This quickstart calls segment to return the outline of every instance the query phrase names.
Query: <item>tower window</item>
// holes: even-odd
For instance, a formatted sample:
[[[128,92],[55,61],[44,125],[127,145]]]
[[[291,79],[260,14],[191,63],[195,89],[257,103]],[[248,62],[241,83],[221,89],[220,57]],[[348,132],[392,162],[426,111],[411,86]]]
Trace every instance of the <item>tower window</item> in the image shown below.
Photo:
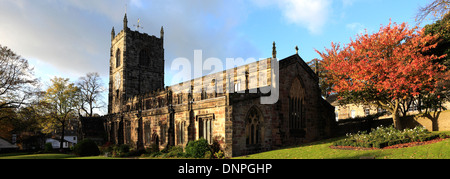
[[[116,68],[120,67],[121,65],[121,53],[120,49],[117,49],[115,57],[116,57]]]
[[[147,49],[144,49],[140,51],[139,56],[139,63],[141,66],[145,66],[145,67],[149,66],[150,59],[149,58],[149,54]]]

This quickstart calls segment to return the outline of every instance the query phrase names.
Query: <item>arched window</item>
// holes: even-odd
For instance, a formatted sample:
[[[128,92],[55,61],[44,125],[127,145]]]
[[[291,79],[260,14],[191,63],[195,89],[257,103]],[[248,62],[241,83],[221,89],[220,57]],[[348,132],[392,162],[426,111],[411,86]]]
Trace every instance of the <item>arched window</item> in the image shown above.
[[[256,107],[252,107],[249,111],[246,118],[246,144],[249,145],[254,145],[261,144],[263,140],[264,126],[263,118],[262,117],[259,111]]]
[[[150,135],[152,135],[151,132],[152,132],[151,129],[151,123],[150,121],[146,121],[145,123],[144,121],[144,140],[146,145],[151,145],[152,136]]]
[[[121,65],[121,53],[120,49],[117,49],[115,56],[116,62],[116,68],[120,67]]]
[[[299,79],[297,77],[293,82],[290,90],[289,97],[289,127],[291,135],[291,136],[300,137],[304,137],[305,133],[306,123],[305,112],[305,91],[301,84]]]
[[[185,140],[184,137],[185,139],[184,135],[185,137],[184,133],[185,135],[185,123],[183,120],[181,123],[180,121],[177,125],[177,133],[178,141],[177,139],[178,145],[180,145],[184,144]]]
[[[148,49],[144,49],[140,51],[139,56],[139,65],[142,66],[148,67],[149,65],[150,60],[149,56]]]

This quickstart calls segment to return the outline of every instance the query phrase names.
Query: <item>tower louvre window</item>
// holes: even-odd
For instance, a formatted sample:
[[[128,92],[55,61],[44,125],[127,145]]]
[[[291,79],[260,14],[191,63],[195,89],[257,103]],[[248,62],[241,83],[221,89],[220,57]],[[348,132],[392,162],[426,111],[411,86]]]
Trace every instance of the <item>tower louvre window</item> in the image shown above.
[[[150,62],[148,50],[146,49],[144,49],[140,51],[139,56],[139,64],[142,66],[148,67],[150,63],[148,62]]]
[[[121,65],[121,53],[120,49],[117,49],[115,57],[116,59],[116,68],[120,67]]]

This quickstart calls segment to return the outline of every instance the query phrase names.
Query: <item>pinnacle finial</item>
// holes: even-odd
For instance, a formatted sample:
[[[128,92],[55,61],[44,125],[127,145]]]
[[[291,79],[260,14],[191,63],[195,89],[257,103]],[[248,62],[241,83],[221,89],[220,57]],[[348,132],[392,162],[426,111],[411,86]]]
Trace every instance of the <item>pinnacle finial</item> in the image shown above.
[[[124,24],[124,30],[128,29],[127,28],[127,24],[128,22],[127,18],[127,14],[125,13],[123,22]]]
[[[276,44],[274,40],[273,45],[273,53],[272,51],[273,58],[276,58],[277,54],[276,48]]]
[[[299,50],[298,46],[297,45],[295,48],[296,52],[297,55]]]
[[[113,40],[115,36],[115,31],[114,27],[112,27],[111,36],[111,40]]]

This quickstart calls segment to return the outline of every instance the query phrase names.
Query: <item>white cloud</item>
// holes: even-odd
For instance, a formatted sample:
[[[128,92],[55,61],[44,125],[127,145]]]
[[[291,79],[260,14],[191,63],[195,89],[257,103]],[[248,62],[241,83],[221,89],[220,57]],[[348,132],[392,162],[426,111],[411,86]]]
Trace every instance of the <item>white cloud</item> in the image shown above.
[[[272,7],[274,6],[280,9],[284,18],[285,18],[288,23],[292,23],[307,28],[311,33],[316,34],[320,34],[328,20],[329,17],[332,10],[332,0],[281,0],[277,1],[265,0],[252,0],[253,3],[259,7]]]
[[[283,10],[283,13],[289,22],[297,24],[306,26],[310,32],[315,33],[321,33],[324,26],[327,22],[329,14],[331,10],[331,0],[282,0],[283,4],[281,6]]]
[[[165,54],[167,63],[178,57],[185,57],[192,59],[194,49],[202,49],[204,53],[204,58],[215,57],[220,58],[259,55],[258,50],[251,45],[246,38],[242,38],[240,34],[235,29],[239,24],[245,21],[247,12],[241,0],[231,1],[211,0],[207,1],[201,0],[180,1],[170,0],[154,0],[150,1],[134,0],[45,0],[35,1],[17,0],[13,1],[5,0],[0,0],[0,44],[7,46],[26,58],[32,58],[44,62],[65,73],[83,75],[89,72],[99,72],[103,77],[107,78],[109,71],[110,32],[114,25],[117,34],[122,28],[122,21],[125,10],[125,1],[128,5],[128,25],[131,29],[139,17],[144,28],[142,31],[151,35],[159,36],[161,26],[165,27]],[[246,44],[245,50],[241,47],[235,44]]]

